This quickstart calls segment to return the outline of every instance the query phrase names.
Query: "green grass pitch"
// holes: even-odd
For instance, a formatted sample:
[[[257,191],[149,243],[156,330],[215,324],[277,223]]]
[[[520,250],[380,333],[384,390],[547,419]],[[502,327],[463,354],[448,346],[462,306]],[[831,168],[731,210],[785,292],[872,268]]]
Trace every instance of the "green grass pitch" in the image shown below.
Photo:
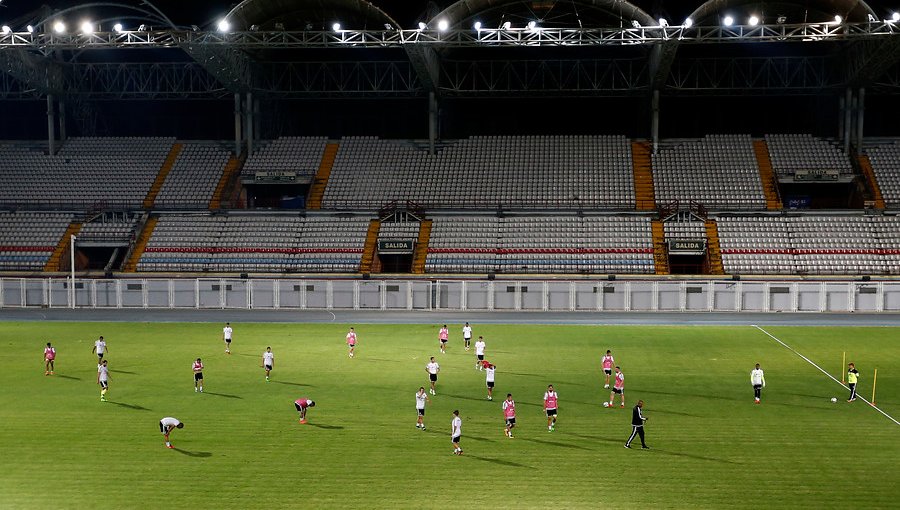
[[[220,323],[6,323],[0,327],[1,508],[674,508],[895,508],[900,498],[900,427],[861,401],[848,405],[845,391],[813,367],[753,327],[648,327],[472,325],[487,340],[487,358],[498,366],[495,401],[485,401],[484,373],[474,370],[474,351],[463,352],[459,324],[452,324],[448,355],[438,354],[437,325],[355,325],[360,338],[355,360],[347,358],[343,324],[234,324],[233,356],[224,355]],[[878,367],[877,403],[887,414],[900,418],[900,329],[774,327],[765,329],[840,378],[842,351],[859,366],[861,395],[870,398],[873,368]],[[627,409],[605,409],[599,358],[609,347],[626,375]],[[426,432],[415,429],[414,392],[427,380],[424,365],[432,354],[442,366],[437,393],[426,411]],[[92,341],[102,334],[107,338],[112,379],[108,403],[100,403]],[[633,403],[646,401],[648,451],[624,449]],[[548,432],[540,401],[548,383],[554,383],[561,398],[557,431]],[[503,436],[500,402],[508,391],[518,402],[518,425],[514,440]],[[452,456],[449,431],[452,409],[461,410],[464,456]],[[748,372],[761,362],[768,383],[760,406],[753,404]],[[164,448],[157,421],[168,414],[186,422],[172,437],[176,450]],[[44,377],[41,348],[50,340],[58,350],[56,376]],[[206,394],[194,394],[191,361],[198,356],[205,362]],[[306,425],[300,425],[292,401],[304,395],[317,401]],[[264,382],[261,353],[269,344],[277,357],[272,383]]]

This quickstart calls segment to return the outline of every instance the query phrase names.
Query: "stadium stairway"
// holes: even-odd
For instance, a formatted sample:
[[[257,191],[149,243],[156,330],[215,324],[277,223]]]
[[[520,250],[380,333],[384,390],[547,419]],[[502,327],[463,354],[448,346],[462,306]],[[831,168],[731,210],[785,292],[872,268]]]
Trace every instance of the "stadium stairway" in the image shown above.
[[[721,254],[717,224],[714,220],[708,219],[705,223],[707,238],[707,250],[709,266],[709,273],[715,275],[725,275]]]
[[[634,187],[637,210],[643,210],[647,211],[655,209],[655,198],[652,169],[651,165],[650,144],[646,142],[639,142],[633,141],[631,144],[634,181]]]
[[[313,210],[317,210],[321,209],[322,202],[327,184],[335,161],[339,146],[339,143],[327,143],[318,169],[310,189],[310,193],[307,208]]]
[[[657,275],[666,275],[670,274],[663,222],[660,220],[653,220],[651,226],[653,241],[653,251],[655,267],[655,271]]]
[[[361,260],[359,272],[364,273],[371,273],[377,245],[378,233],[380,229],[380,220],[371,220],[369,226]]]
[[[70,245],[70,235],[77,235],[83,224],[72,222],[68,227],[47,262],[44,269],[45,272],[57,272],[62,270],[61,268],[63,256],[68,253]]]
[[[167,176],[171,171],[177,159],[183,148],[183,144],[175,143],[172,147],[163,164],[143,203],[144,209],[149,209],[153,207],[155,200],[163,185]]]
[[[766,199],[768,210],[781,210],[783,205],[779,196],[777,179],[776,178],[769,154],[768,147],[765,140],[753,140],[753,146],[760,174],[760,177]]]
[[[868,156],[864,155],[859,155],[857,158],[859,165],[868,187],[872,192],[872,197],[875,203],[875,209],[885,209],[885,203],[879,186]]]
[[[425,274],[425,266],[432,227],[432,220],[423,220],[420,224],[420,229],[414,253],[412,267],[412,274]]]
[[[137,266],[144,252],[158,221],[157,216],[148,218],[140,235],[137,240],[134,248],[129,259],[124,267],[124,271],[133,273],[137,271]]]
[[[229,182],[231,182],[233,176],[241,172],[242,160],[237,157],[231,156],[229,160],[226,164],[222,175],[217,185],[212,198],[209,204],[209,209],[214,210],[221,209],[223,195],[224,195]]]

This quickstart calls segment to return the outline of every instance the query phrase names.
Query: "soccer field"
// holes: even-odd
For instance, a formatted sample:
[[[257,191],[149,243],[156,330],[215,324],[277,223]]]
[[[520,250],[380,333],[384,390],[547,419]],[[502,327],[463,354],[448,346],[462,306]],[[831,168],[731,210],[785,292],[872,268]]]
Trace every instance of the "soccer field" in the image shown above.
[[[4,322],[0,328],[0,367],[3,469],[0,473],[0,508],[548,508],[839,508],[895,508],[900,498],[897,469],[900,452],[900,427],[862,401],[847,404],[847,391],[802,359],[754,327],[472,325],[487,342],[486,358],[497,365],[494,402],[486,401],[484,373],[474,369],[475,352],[462,350],[461,324],[451,324],[448,354],[438,353],[438,325],[354,325],[359,336],[356,358],[348,359],[344,337],[351,324],[234,324],[233,355],[224,354],[220,323],[114,323]],[[860,395],[871,397],[873,368],[878,367],[877,407],[900,419],[900,330],[893,328],[766,327],[768,331],[840,379],[842,351],[861,369]],[[605,409],[600,357],[609,348],[625,374],[626,409]],[[415,391],[428,382],[424,367],[431,355],[442,365],[436,393],[427,409],[425,432],[415,429]],[[109,402],[100,402],[92,344],[99,334],[107,338],[111,376]],[[631,430],[631,406],[644,399],[648,450],[622,448]],[[559,422],[554,432],[548,432],[542,406],[543,391],[552,382],[560,396]],[[504,437],[500,404],[508,391],[517,400],[518,422],[514,440]],[[452,410],[459,409],[463,421],[462,456],[453,456],[449,435]],[[748,373],[758,361],[768,381],[760,405],[754,405]],[[157,421],[164,416],[175,416],[186,424],[171,435],[175,450],[164,448]],[[44,376],[42,350],[48,340],[57,348],[56,376]],[[194,393],[191,362],[201,356],[205,365],[205,394]],[[270,345],[276,356],[271,382],[265,382],[260,355]],[[303,396],[317,401],[301,426],[292,402]]]

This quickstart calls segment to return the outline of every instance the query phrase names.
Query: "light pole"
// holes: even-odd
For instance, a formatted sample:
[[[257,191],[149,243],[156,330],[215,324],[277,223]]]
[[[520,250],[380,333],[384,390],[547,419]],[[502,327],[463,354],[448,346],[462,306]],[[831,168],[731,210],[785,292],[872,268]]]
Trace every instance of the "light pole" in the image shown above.
[[[75,309],[75,268],[74,264],[75,260],[75,243],[77,238],[73,233],[70,237],[70,272],[71,276],[70,291],[70,308]]]

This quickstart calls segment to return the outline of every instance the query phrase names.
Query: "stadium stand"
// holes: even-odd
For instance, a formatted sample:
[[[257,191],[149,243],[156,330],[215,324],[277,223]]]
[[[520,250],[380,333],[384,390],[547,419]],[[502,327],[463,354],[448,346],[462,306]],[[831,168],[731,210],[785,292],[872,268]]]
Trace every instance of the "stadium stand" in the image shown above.
[[[806,134],[768,134],[764,136],[768,147],[773,168],[779,177],[793,177],[797,171],[812,170],[837,170],[839,174],[849,176],[853,174],[853,170],[849,158],[835,143]]]
[[[659,204],[675,201],[696,201],[708,209],[766,209],[766,199],[761,182],[750,135],[708,135],[702,139],[694,141],[681,141],[663,145],[652,157],[653,180],[656,199]]]
[[[257,171],[296,171],[299,178],[312,178],[319,166],[327,141],[326,137],[293,137],[287,136],[278,138],[265,144],[248,158],[243,169],[242,178],[252,180]]]
[[[56,156],[45,155],[33,146],[8,144],[0,146],[0,203],[45,208],[82,208],[111,206],[140,208],[170,149],[175,138],[91,138],[73,138],[66,142]]]
[[[383,140],[375,137],[355,137],[342,139],[323,199],[322,209],[375,209],[393,201],[411,201],[429,209],[445,208],[460,209],[535,208],[616,208],[633,209],[635,204],[630,145],[627,138],[620,136],[486,136],[448,142],[434,155],[430,155],[424,146],[410,141]]]
[[[420,228],[420,222],[416,221],[396,221],[392,222],[380,222],[379,239],[418,239]]]
[[[824,275],[859,274],[897,274],[900,270],[897,261],[900,245],[897,233],[900,229],[900,221],[894,216],[810,216],[788,217],[737,217],[721,216],[717,218],[725,272],[743,274],[801,274]]]
[[[707,235],[705,222],[695,218],[690,215],[680,215],[676,221],[666,221],[664,224],[664,241],[683,239],[705,239]]]
[[[137,271],[167,271],[280,272],[287,271],[310,272],[357,272],[365,236],[370,219],[366,217],[321,217],[309,218],[279,215],[242,215],[238,216],[173,214],[161,216],[137,266]]]
[[[130,242],[135,237],[135,231],[140,215],[124,213],[118,214],[114,213],[112,214],[105,214],[92,221],[82,224],[78,237],[79,241],[91,241]]]
[[[70,224],[74,215],[66,213],[34,212],[0,212],[0,269],[7,271],[42,271]]]
[[[881,144],[868,149],[867,154],[879,188],[887,208],[900,208],[900,141],[892,144]]]
[[[184,143],[183,147],[157,196],[155,196],[154,208],[199,208],[206,209],[220,180],[225,167],[229,160],[229,152],[212,143]]]
[[[495,271],[503,273],[654,273],[649,218],[634,216],[521,216],[500,218],[488,216],[450,216],[434,218],[427,258],[425,265],[426,272],[437,273],[459,272],[468,273],[479,273]]]

